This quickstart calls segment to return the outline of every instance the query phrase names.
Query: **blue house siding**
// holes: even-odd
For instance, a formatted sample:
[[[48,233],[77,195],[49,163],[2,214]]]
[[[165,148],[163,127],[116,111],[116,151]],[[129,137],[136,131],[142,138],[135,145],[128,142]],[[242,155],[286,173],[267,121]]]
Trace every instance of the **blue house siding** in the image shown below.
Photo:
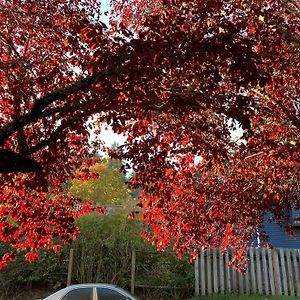
[[[299,248],[300,250],[300,229],[299,225],[295,227],[295,239],[291,239],[289,235],[279,226],[275,223],[274,222],[270,223],[266,221],[270,218],[270,214],[266,214],[264,225],[265,226],[265,230],[269,236],[272,246],[278,248]],[[291,219],[291,223],[292,225],[292,221]]]

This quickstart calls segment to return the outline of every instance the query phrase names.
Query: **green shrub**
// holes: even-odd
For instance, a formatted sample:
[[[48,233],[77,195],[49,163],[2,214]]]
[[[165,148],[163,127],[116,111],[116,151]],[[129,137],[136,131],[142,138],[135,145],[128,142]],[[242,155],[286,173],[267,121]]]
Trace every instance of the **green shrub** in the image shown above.
[[[161,286],[169,288],[189,288],[193,283],[193,267],[190,263],[187,258],[180,260],[170,251],[162,252],[157,252],[153,246],[144,242],[139,233],[142,229],[142,223],[137,220],[131,220],[126,217],[127,213],[122,212],[101,217],[91,214],[83,217],[77,222],[81,229],[80,237],[72,244],[74,251],[74,275],[73,279],[77,282],[108,282],[117,284],[123,286],[130,286],[131,272],[131,258],[132,250],[136,249],[136,285]]]
[[[46,252],[41,252],[41,259],[28,264],[22,255],[18,255],[15,263],[0,271],[0,287],[3,291],[2,294],[8,295],[21,286],[29,287],[35,285],[49,287],[50,290],[60,288],[66,284],[67,274],[67,268],[70,248],[74,248],[74,257],[72,283],[97,282],[113,283],[129,289],[131,278],[131,261],[132,249],[136,250],[136,286],[151,286],[142,290],[156,297],[148,296],[152,299],[184,299],[193,292],[193,266],[186,258],[179,260],[171,251],[161,252],[156,252],[153,246],[144,242],[140,235],[143,225],[139,220],[127,218],[128,211],[122,210],[103,216],[96,214],[89,214],[78,219],[77,224],[81,230],[80,236],[71,245],[65,245],[60,253]],[[9,246],[0,243],[0,252],[4,253],[9,250]],[[161,289],[156,287],[166,287]]]
[[[24,255],[21,251],[16,254],[16,259],[14,263],[11,263],[6,267],[0,271],[0,287],[1,295],[0,299],[3,297],[7,297],[12,294],[21,287],[45,286],[56,289],[60,287],[62,283],[66,281],[67,274],[66,271],[66,260],[67,256],[65,251],[55,254],[51,251],[40,251],[40,259],[31,263],[26,262]],[[0,243],[0,257],[5,253],[11,251],[10,246],[4,243]]]
[[[74,275],[73,279],[77,282],[106,282],[125,285],[130,281],[131,255],[131,250],[137,239],[140,239],[138,233],[141,228],[140,224],[135,220],[130,220],[126,218],[127,213],[121,212],[105,216],[91,214],[81,217],[78,221],[81,231],[79,238],[72,244],[74,251]]]

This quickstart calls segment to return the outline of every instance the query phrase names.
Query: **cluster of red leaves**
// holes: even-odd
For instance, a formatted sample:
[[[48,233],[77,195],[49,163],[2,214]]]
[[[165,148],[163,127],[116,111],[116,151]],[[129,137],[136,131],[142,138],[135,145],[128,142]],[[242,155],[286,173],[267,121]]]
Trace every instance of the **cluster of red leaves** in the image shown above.
[[[42,166],[40,170],[29,174],[3,174],[0,179],[2,241],[7,241],[14,247],[29,250],[29,259],[33,258],[39,248],[56,246],[52,239],[59,236],[64,242],[76,235],[74,199],[63,194],[63,184],[73,176],[75,170],[85,162],[101,147],[96,138],[92,145],[88,137],[91,131],[98,132],[103,121],[109,123],[116,132],[127,132],[128,142],[115,154],[129,162],[136,173],[130,184],[135,188],[143,188],[140,204],[143,208],[143,219],[150,229],[144,234],[162,250],[171,243],[179,256],[185,251],[194,256],[200,248],[221,246],[224,251],[230,246],[237,252],[234,261],[238,267],[243,266],[245,249],[258,232],[263,243],[268,243],[263,228],[263,216],[266,211],[271,211],[279,224],[284,224],[286,210],[295,205],[299,207],[299,69],[299,10],[296,4],[280,1],[182,1],[178,0],[144,1],[113,1],[114,13],[109,30],[99,19],[100,13],[96,1],[29,1],[0,1],[0,81],[0,144],[2,148],[19,153],[24,157],[34,159]],[[231,141],[231,133],[236,123],[244,130],[241,143]],[[83,178],[90,177],[87,165],[86,174],[80,173]],[[25,224],[35,224],[30,228]]]
[[[149,107],[157,106],[156,112],[144,111],[145,119],[136,120],[128,125],[129,143],[119,155],[130,160],[137,175],[131,182],[133,187],[143,187],[139,205],[143,208],[142,218],[149,227],[144,233],[146,239],[151,240],[161,251],[171,243],[180,257],[185,251],[195,256],[200,249],[220,246],[223,251],[229,248],[235,249],[235,256],[232,262],[237,268],[244,268],[246,248],[259,234],[261,245],[268,246],[268,237],[263,228],[265,211],[271,212],[277,222],[293,235],[293,230],[288,224],[286,212],[293,207],[299,207],[299,189],[300,163],[299,152],[300,120],[299,84],[300,40],[300,10],[295,3],[287,4],[283,1],[158,1],[135,1],[134,9],[130,9],[131,1],[118,1],[116,5],[116,14],[135,30],[140,38],[139,51],[147,47],[149,57],[147,64],[139,60],[139,69],[150,69],[154,79],[147,77],[147,85],[144,89],[144,102],[149,101]],[[235,129],[235,125],[229,125],[231,119],[238,122],[244,133],[240,142],[233,142],[229,131]]]
[[[92,158],[96,149],[91,152],[89,141],[90,132],[84,123],[88,120],[89,112],[77,111],[73,106],[84,107],[82,93],[78,92],[65,101],[62,89],[78,80],[69,61],[75,59],[84,65],[89,57],[80,40],[79,31],[88,24],[87,16],[91,18],[98,13],[97,3],[90,0],[84,9],[80,8],[80,1],[73,1],[69,5],[64,1],[0,1],[0,83],[0,102],[1,146],[8,150],[22,154],[16,167],[23,170],[28,156],[37,161],[41,167],[37,172],[27,174],[4,172],[0,177],[0,241],[7,242],[15,249],[23,250],[28,261],[39,259],[38,250],[46,248],[58,251],[61,243],[68,243],[78,236],[79,230],[75,225],[75,219],[81,214],[95,210],[90,203],[82,205],[73,197],[65,193],[65,183],[71,179],[77,168],[81,167],[83,171],[75,176],[86,179],[93,175],[87,170],[93,162]],[[14,259],[14,253],[3,255],[1,268]],[[8,134],[6,130],[11,130],[10,124],[15,121],[23,124]],[[55,91],[58,95],[55,103],[46,97]],[[71,36],[75,36],[73,47],[69,49],[67,41]],[[14,165],[15,161],[10,161],[6,165]],[[27,114],[27,121],[21,118]],[[37,99],[46,99],[44,103]]]
[[[107,211],[108,210],[104,207],[95,207],[93,200],[89,200],[85,205],[81,205],[79,209],[77,211],[75,215],[75,218],[77,218],[81,216],[86,215],[86,214],[96,212],[101,214],[105,214]]]

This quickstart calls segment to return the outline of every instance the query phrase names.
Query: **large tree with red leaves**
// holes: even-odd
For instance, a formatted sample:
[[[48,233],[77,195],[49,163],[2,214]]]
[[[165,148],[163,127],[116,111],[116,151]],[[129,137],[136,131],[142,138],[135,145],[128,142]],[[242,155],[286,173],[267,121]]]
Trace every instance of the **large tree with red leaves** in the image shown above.
[[[284,223],[286,210],[295,205],[299,208],[299,140],[300,128],[299,105],[299,64],[300,11],[296,1],[175,1],[113,1],[113,14],[109,29],[99,19],[101,15],[97,1],[83,1],[45,0],[33,1],[10,0],[0,2],[0,77],[1,81],[0,148],[1,191],[0,240],[8,242],[15,248],[26,249],[29,260],[35,258],[38,249],[56,247],[56,237],[66,242],[76,235],[74,199],[63,192],[63,183],[78,175],[74,170],[84,163],[86,172],[79,173],[83,179],[93,175],[88,173],[92,155],[102,146],[97,139],[89,140],[90,133],[97,134],[103,122],[111,124],[115,132],[125,132],[128,136],[126,144],[113,154],[128,161],[136,173],[130,184],[143,190],[139,203],[143,210],[142,218],[151,228],[143,234],[161,249],[171,244],[180,256],[184,251],[195,255],[200,248],[221,246],[224,251],[231,246],[236,252],[235,260],[238,265],[243,263],[244,254],[250,240],[259,234],[263,244],[268,243],[262,227],[265,211],[271,211],[279,224]],[[244,129],[240,140],[231,139],[231,132],[237,127]],[[6,255],[2,262],[13,259],[13,255]]]

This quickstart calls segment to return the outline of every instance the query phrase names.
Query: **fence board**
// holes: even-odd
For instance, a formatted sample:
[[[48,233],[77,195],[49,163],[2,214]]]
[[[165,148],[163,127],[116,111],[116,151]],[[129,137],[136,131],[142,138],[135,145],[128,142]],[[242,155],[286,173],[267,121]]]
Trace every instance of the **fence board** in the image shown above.
[[[263,294],[262,283],[261,263],[260,256],[260,248],[255,248],[255,252],[256,270],[257,286],[258,292],[259,294]]]
[[[299,250],[293,249],[292,254],[293,259],[293,263],[295,278],[295,284],[296,296],[300,296],[300,282],[299,273],[300,257],[298,263],[297,255]]]
[[[208,249],[206,251],[206,258],[207,274],[207,291],[208,295],[211,295],[212,293],[212,278],[211,269],[212,271],[211,266],[211,251],[212,250]]]
[[[254,295],[257,292],[256,283],[255,269],[254,260],[254,254],[253,247],[250,247],[249,250],[250,260],[250,264],[249,269],[250,267],[251,284],[251,291]]]
[[[213,291],[214,293],[218,293],[219,289],[218,284],[218,272],[217,255],[217,249],[212,249],[213,253],[213,266],[212,264],[213,268]]]
[[[230,268],[228,267],[229,259],[229,255],[228,250],[225,254],[225,268],[226,272],[225,270],[226,280],[226,288],[228,293],[231,293],[232,289],[231,288],[231,283],[230,272]]]
[[[245,274],[245,292],[248,296],[250,293],[250,277],[249,264],[248,262],[248,267]]]
[[[288,291],[287,278],[286,269],[285,258],[284,249],[280,248],[282,249],[279,249],[280,263],[280,268],[282,276],[282,283],[284,295],[288,296]]]
[[[236,273],[238,274],[238,289],[240,294],[244,294],[244,274],[241,272]]]
[[[204,296],[206,295],[206,287],[205,272],[206,274],[205,269],[205,255],[204,251],[201,251],[200,254],[200,270],[201,286],[201,295]]]
[[[218,252],[219,258],[219,263],[220,279],[220,290],[221,294],[224,294],[225,290],[225,284],[224,267],[224,256],[221,251],[220,248]]]
[[[233,268],[227,266],[231,258],[232,252],[228,251],[223,255],[219,249],[209,249],[200,252],[195,264],[195,294],[201,294],[202,296],[220,293],[222,294],[236,292],[249,294],[280,295],[285,295],[300,296],[300,250],[292,249],[276,249],[254,248],[250,247],[248,253],[248,268],[246,273],[240,273]]]
[[[290,295],[294,296],[295,295],[294,278],[294,273],[292,268],[291,253],[291,249],[286,249],[285,253],[286,255],[287,267],[288,281],[289,291]]]
[[[274,279],[276,294],[278,295],[282,295],[282,289],[280,272],[279,265],[279,256],[278,258],[279,252],[275,249],[274,248],[272,252],[273,256],[273,265],[274,275],[275,281]]]
[[[261,252],[262,256],[262,269],[263,283],[264,291],[265,295],[269,295],[269,282],[268,269],[266,255],[266,250],[264,247]]]
[[[272,255],[272,251],[271,249],[267,249],[268,265],[269,266],[268,268],[270,283],[270,289],[271,295],[275,295],[276,292],[275,291],[274,277],[273,262]]]
[[[200,294],[200,285],[199,287],[200,282],[200,278],[199,261],[199,256],[198,254],[194,262],[194,266],[195,280],[195,296],[199,296]]]
[[[235,293],[236,292],[238,291],[237,276],[237,272],[233,267],[229,268],[231,269],[231,283],[232,289]],[[233,253],[232,249],[230,252],[231,256],[232,259]]]
[[[231,281],[232,289],[235,293],[236,292],[238,291],[237,278],[237,272],[232,266],[231,269]]]

